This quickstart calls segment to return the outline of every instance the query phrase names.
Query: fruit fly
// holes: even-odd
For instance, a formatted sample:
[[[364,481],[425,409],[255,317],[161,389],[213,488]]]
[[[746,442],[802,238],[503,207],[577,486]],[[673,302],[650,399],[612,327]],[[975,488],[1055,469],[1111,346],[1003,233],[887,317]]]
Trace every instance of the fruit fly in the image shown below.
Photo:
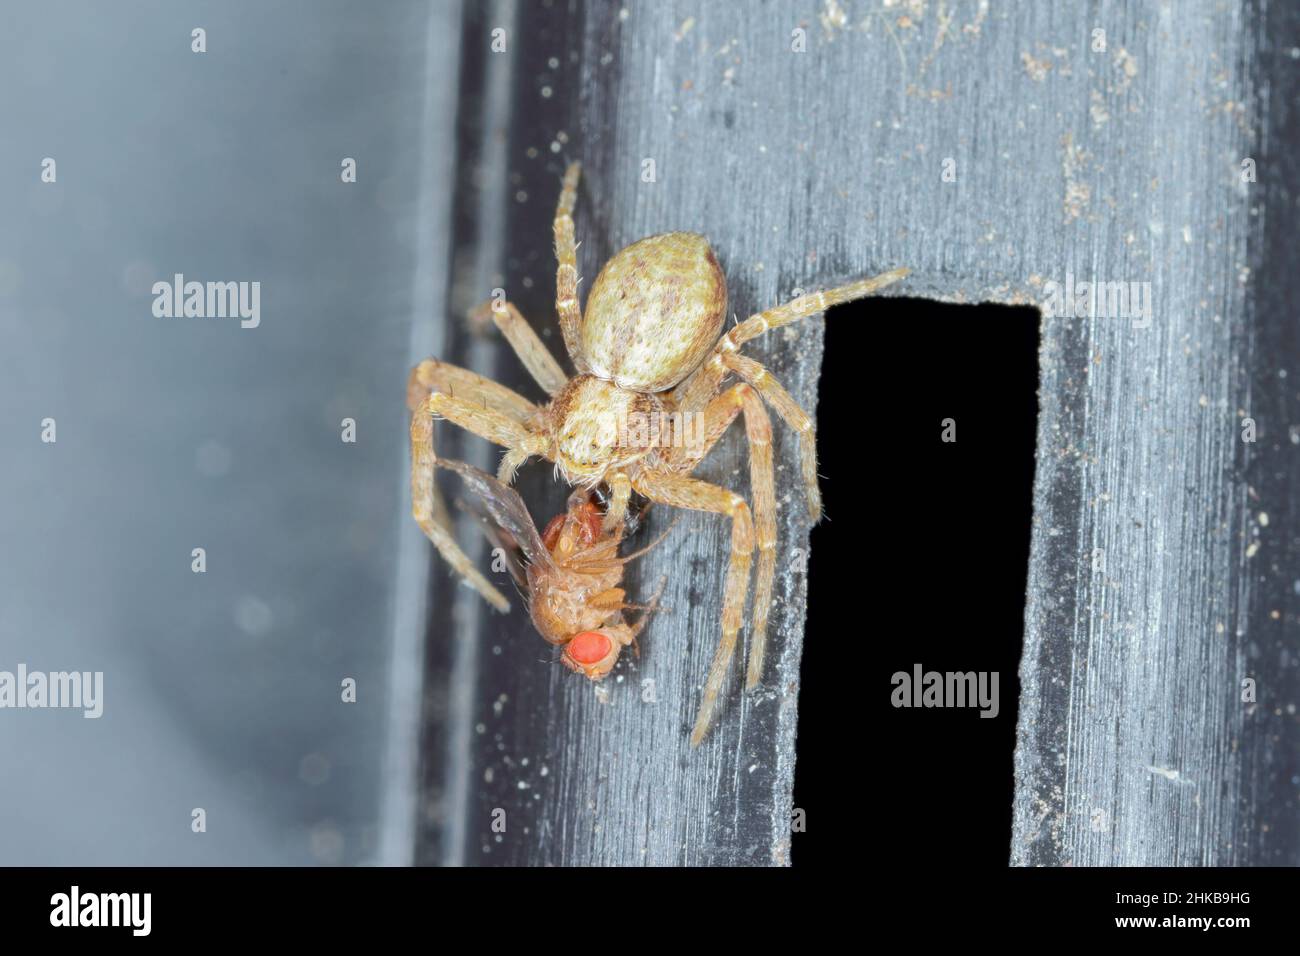
[[[605,515],[596,493],[581,489],[571,494],[565,511],[552,519],[540,534],[519,493],[490,475],[463,462],[439,458],[437,466],[456,472],[487,514],[484,522],[489,538],[506,553],[508,566],[527,598],[530,616],[540,636],[561,649],[561,661],[569,668],[596,681],[606,676],[614,667],[623,648],[632,645],[657,606],[664,582],[649,605],[628,603],[622,581],[626,564],[658,545],[658,540],[640,551],[621,557],[618,553],[628,522],[621,522],[609,531],[603,527]],[[643,611],[633,624],[623,617],[626,610]]]

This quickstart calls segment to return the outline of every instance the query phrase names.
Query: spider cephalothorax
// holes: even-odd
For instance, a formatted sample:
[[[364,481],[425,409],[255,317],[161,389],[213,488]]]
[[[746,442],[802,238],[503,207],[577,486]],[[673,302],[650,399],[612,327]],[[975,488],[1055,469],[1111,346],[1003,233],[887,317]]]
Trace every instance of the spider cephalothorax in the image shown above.
[[[451,536],[433,480],[432,421],[439,416],[506,447],[498,477],[508,484],[520,464],[534,456],[550,459],[567,482],[591,488],[604,483],[611,493],[603,524],[606,532],[621,528],[632,490],[662,504],[725,515],[732,520],[731,548],[722,609],[722,637],[712,663],[692,735],[693,745],[702,741],[732,658],[744,608],[753,551],[759,550],[747,684],[752,688],[761,680],[767,622],[775,574],[776,522],[775,482],[766,401],[801,437],[803,485],[814,522],[820,515],[813,422],[788,393],[756,360],[738,354],[742,344],[763,333],[866,295],[902,278],[909,271],[902,268],[831,290],[810,294],[753,316],[722,334],[727,297],[724,275],[706,238],[692,233],[668,233],[643,239],[618,252],[597,275],[584,314],[579,306],[573,219],[580,166],[567,169],[553,228],[558,265],[556,305],[566,349],[579,374],[571,380],[512,303],[485,307],[550,400],[541,407],[499,384],[431,358],[413,370],[407,393],[412,410],[413,512],[418,523],[453,566],[494,605],[508,607],[504,598],[471,564]],[[753,511],[741,495],[689,475],[742,412],[750,449],[750,480]],[[732,374],[743,381],[723,390],[724,381]],[[682,427],[689,415],[696,427]]]
[[[603,481],[611,469],[630,467],[654,451],[659,442],[652,440],[633,443],[625,439],[635,431],[624,427],[624,423],[661,421],[664,408],[664,400],[656,395],[627,390],[605,379],[586,374],[575,377],[554,398],[547,409],[546,425],[555,442],[548,455],[567,482],[591,487]]]

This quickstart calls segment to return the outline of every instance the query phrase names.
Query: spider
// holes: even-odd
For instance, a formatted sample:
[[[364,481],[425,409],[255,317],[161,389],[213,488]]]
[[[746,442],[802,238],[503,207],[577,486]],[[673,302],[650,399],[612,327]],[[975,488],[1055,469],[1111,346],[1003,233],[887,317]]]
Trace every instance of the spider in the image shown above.
[[[662,537],[644,549],[622,557],[618,552],[624,533],[622,525],[611,532],[604,530],[602,513],[589,492],[580,490],[571,495],[565,512],[556,515],[540,535],[524,502],[516,491],[471,465],[443,458],[437,466],[456,472],[488,513],[484,522],[491,540],[502,547],[515,580],[526,591],[530,615],[539,634],[549,643],[562,647],[560,660],[570,669],[598,681],[614,668],[623,647],[633,644],[657,606],[663,583],[649,605],[629,604],[621,584],[625,565],[657,545]],[[633,624],[623,619],[624,610],[645,611]]]
[[[495,382],[432,358],[419,364],[410,376],[413,517],[449,563],[497,608],[509,608],[505,599],[471,564],[454,540],[434,484],[433,420],[442,418],[505,447],[497,478],[508,485],[527,458],[547,458],[567,483],[591,489],[603,483],[611,493],[603,524],[607,531],[622,525],[632,490],[655,503],[724,515],[731,520],[731,546],[721,614],[722,635],[709,670],[690,742],[697,747],[706,733],[730,665],[743,615],[755,545],[759,549],[746,687],[754,688],[761,680],[776,561],[776,499],[770,423],[764,401],[800,436],[802,480],[812,521],[821,518],[813,422],[783,386],[756,360],[739,354],[740,347],[758,335],[865,296],[903,278],[911,270],[900,268],[837,288],[805,295],[752,316],[723,333],[727,296],[725,277],[705,236],[677,231],[642,239],[616,253],[597,274],[583,312],[579,302],[573,215],[581,166],[574,162],[565,173],[552,229],[558,262],[556,304],[564,344],[578,374],[568,376],[515,306],[508,302],[488,304],[493,320],[550,401],[540,405]],[[742,495],[690,475],[738,415],[743,414],[748,441],[753,512]],[[733,373],[742,381],[721,390]],[[689,440],[690,424],[700,440]]]

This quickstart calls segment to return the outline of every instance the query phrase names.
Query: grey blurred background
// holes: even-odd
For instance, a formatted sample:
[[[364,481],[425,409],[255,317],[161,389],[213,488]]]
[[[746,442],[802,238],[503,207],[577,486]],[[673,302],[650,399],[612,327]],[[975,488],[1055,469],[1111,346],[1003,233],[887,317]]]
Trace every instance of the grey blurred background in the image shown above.
[[[397,581],[420,582],[425,560],[405,529],[406,423],[399,410],[412,354],[432,352],[433,304],[446,296],[434,260],[443,261],[458,38],[455,5],[415,2],[24,3],[0,6],[0,480],[0,669],[104,671],[104,716],[93,721],[72,710],[0,710],[0,864],[280,864],[404,862],[409,858],[411,728],[388,722],[391,712],[412,714],[409,694],[417,684],[421,608],[397,603]],[[151,285],[178,272],[198,281],[260,281],[261,327],[244,330],[236,319],[154,318]],[[342,158],[357,160],[358,182],[341,182]],[[41,443],[41,420],[57,420],[57,443]],[[206,548],[207,573],[191,572],[191,550]],[[356,419],[357,442],[341,441],[341,419]],[[192,809],[205,809],[207,833],[191,832]],[[40,182],[44,158],[56,160],[57,182]],[[357,680],[357,702],[341,701],[343,679]],[[206,53],[191,51],[193,28],[206,29]],[[413,643],[393,648],[399,630]]]

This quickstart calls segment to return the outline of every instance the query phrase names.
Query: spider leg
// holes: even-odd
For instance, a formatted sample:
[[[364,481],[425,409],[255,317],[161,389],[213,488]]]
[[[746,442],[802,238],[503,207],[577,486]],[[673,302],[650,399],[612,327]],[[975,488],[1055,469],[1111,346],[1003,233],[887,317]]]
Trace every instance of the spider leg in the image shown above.
[[[862,298],[902,279],[910,273],[910,269],[903,267],[842,286],[798,297],[784,304],[756,314],[734,326],[720,338],[712,354],[677,390],[676,398],[679,405],[686,407],[699,407],[716,392],[727,372],[722,360],[723,353],[735,353],[742,345],[765,332],[814,315],[834,306]]]
[[[633,483],[627,474],[623,472],[617,472],[606,477],[606,481],[611,493],[605,516],[602,523],[602,533],[607,534],[612,534],[622,529],[630,499]]]
[[[731,555],[727,574],[722,612],[722,636],[711,665],[691,738],[692,746],[698,746],[708,730],[719,693],[725,681],[743,615],[753,548],[753,524],[748,505],[742,497],[726,489],[689,477],[658,471],[647,471],[639,474],[633,482],[635,489],[653,501],[681,508],[723,514],[732,518]]]
[[[581,310],[579,301],[573,214],[582,164],[575,162],[567,166],[553,224],[554,241],[557,260],[556,307],[567,351],[579,370],[585,370],[580,358],[581,353],[578,340],[578,332],[581,319]]]
[[[521,423],[530,424],[541,419],[542,409],[505,386],[470,371],[430,358],[414,368],[408,382],[408,406],[413,412],[433,391],[441,391],[505,415]],[[517,470],[530,455],[517,448],[511,448],[503,458],[498,470],[498,479],[506,484],[512,484]],[[450,525],[441,496],[435,485],[434,502],[435,519],[445,526]]]
[[[457,543],[450,529],[450,522],[434,481],[434,470],[438,462],[433,441],[434,417],[445,417],[461,427],[526,454],[540,454],[545,448],[545,439],[529,431],[524,424],[504,412],[493,409],[487,400],[482,405],[435,390],[418,403],[412,417],[411,426],[412,469],[411,478],[413,518],[454,570],[498,610],[509,611],[509,602],[474,566]],[[421,371],[431,365],[443,366],[433,371],[445,375],[448,368],[454,372],[447,380],[469,381],[468,376],[494,387],[478,395],[480,399],[501,399],[501,393],[514,394],[507,389],[463,370],[437,363],[425,362],[412,375],[413,384]]]
[[[739,414],[743,411],[749,447],[751,491],[758,555],[752,615],[752,629],[746,686],[751,689],[760,682],[764,663],[767,625],[774,587],[777,534],[777,516],[771,424],[766,408],[754,389],[743,383],[739,383],[712,399],[704,410],[703,441],[697,448],[675,442],[668,451],[690,472],[704,458]]]
[[[498,308],[491,299],[472,310],[470,316],[471,322],[478,322],[490,315],[496,326],[500,330],[532,377],[552,397],[569,381],[561,366],[514,304],[507,301]]]
[[[413,412],[435,391],[441,391],[481,405],[522,423],[529,422],[541,413],[541,408],[507,387],[468,370],[434,359],[428,359],[418,364],[412,371],[408,380],[407,397],[408,408]]]
[[[455,571],[465,577],[477,591],[498,609],[507,610],[510,606],[501,593],[476,571],[457,544],[451,531],[452,521],[432,473],[437,460],[432,441],[432,420],[425,415],[422,423],[412,420],[413,466],[412,473],[413,513],[421,527]],[[407,404],[414,413],[435,390],[451,393],[522,422],[530,421],[541,413],[539,408],[512,390],[468,370],[430,358],[413,368],[408,380]]]
[[[411,476],[412,514],[419,526],[454,571],[499,611],[505,612],[510,609],[509,601],[474,565],[457,543],[451,530],[451,523],[434,481],[434,471],[437,461],[433,443],[433,419],[430,415],[417,413],[412,418],[410,431],[411,435],[412,463]]]
[[[865,297],[906,277],[912,270],[903,267],[838,287],[801,296],[784,304],[756,314],[735,326],[722,338],[717,347],[717,351],[735,351],[746,342],[765,332],[822,312],[832,307]]]
[[[433,391],[420,405],[414,414],[418,417],[442,417],[464,429],[514,451],[522,452],[526,457],[545,455],[548,443],[544,436],[531,430],[528,425],[502,412],[466,399],[439,391]]]
[[[742,403],[737,395],[731,394],[744,383],[739,383],[731,388],[714,396],[703,406],[703,425],[698,431],[686,429],[684,418],[682,434],[673,433],[662,453],[663,459],[672,466],[671,470],[689,473],[706,457],[742,410]],[[701,414],[698,409],[690,410],[684,408],[679,410],[682,415]]]
[[[820,519],[822,507],[817,475],[815,428],[811,419],[776,378],[771,375],[759,362],[744,356],[730,354],[723,357],[724,365],[750,385],[770,403],[782,419],[799,434],[801,449],[801,466],[810,518],[815,523]]]
[[[746,684],[748,688],[756,687],[762,676],[765,653],[767,620],[772,600],[776,555],[776,517],[777,509],[773,458],[771,444],[772,435],[770,418],[759,396],[749,386],[739,386],[729,391],[741,404],[744,414],[751,466],[751,493],[757,537],[758,561],[753,610],[753,626]]]

